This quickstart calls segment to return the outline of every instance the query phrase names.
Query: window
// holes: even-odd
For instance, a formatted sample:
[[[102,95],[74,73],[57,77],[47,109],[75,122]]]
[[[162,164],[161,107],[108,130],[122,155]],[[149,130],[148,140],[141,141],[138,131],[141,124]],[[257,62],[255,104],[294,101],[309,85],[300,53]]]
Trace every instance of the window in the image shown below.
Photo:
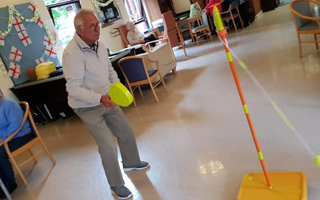
[[[139,30],[142,32],[147,31],[145,30],[149,29],[149,24],[148,24],[146,15],[142,2],[142,0],[124,0],[126,9],[130,20],[131,21],[135,23],[138,30]]]
[[[131,21],[136,22],[143,20],[144,20],[142,3],[141,0],[125,0],[125,6],[128,14]]]
[[[73,21],[76,14],[81,8],[81,6],[79,0],[44,0],[45,5],[46,5],[50,15],[57,30],[59,38],[64,48],[69,42],[73,36],[75,31]]]

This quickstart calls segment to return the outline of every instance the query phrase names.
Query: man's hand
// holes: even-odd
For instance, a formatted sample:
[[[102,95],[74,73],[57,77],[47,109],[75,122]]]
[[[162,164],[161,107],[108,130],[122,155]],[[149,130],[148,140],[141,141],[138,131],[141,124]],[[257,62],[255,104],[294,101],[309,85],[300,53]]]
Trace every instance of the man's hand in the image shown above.
[[[140,42],[142,44],[146,41],[143,39],[141,39]]]
[[[101,98],[101,100],[100,100],[102,104],[106,106],[107,107],[111,107],[115,106],[115,103],[111,101],[111,99],[109,95],[102,95]]]

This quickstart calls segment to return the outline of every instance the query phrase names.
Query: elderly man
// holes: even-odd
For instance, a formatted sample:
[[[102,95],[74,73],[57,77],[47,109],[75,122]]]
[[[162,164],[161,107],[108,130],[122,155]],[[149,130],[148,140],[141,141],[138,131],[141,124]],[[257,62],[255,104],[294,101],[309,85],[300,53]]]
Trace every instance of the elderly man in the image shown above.
[[[15,181],[14,172],[12,166],[10,162],[7,154],[3,145],[3,142],[11,135],[20,128],[23,120],[24,113],[19,104],[9,99],[3,98],[0,93],[0,177],[10,194],[18,187]],[[14,138],[7,143],[11,151],[13,151],[17,149],[32,139],[33,135],[31,134],[31,130],[29,121],[26,121],[24,125]],[[0,200],[6,197],[3,191],[0,188]]]
[[[112,193],[121,199],[126,199],[132,197],[130,190],[124,186],[124,182],[118,161],[116,147],[114,143],[112,135],[117,138],[120,149],[124,171],[137,170],[145,169],[149,167],[148,163],[140,160],[135,138],[131,127],[119,106],[115,105],[108,94],[110,85],[115,82],[119,82],[117,75],[110,63],[106,49],[102,43],[98,41],[100,34],[100,24],[92,10],[81,9],[75,17],[74,22],[76,33],[64,51],[63,56],[63,63],[64,75],[67,82],[66,87],[68,94],[68,104],[82,120],[97,143],[102,162]]]

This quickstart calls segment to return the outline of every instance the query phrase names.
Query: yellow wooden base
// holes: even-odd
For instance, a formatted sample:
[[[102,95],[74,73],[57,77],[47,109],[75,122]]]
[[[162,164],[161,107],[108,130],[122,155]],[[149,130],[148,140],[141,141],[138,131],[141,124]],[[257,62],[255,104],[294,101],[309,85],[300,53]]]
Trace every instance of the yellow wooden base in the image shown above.
[[[249,173],[244,176],[242,181],[237,200],[308,200],[307,187],[307,177],[301,172],[275,172],[273,173],[269,173],[270,181],[273,186],[272,190],[268,188],[265,177],[263,173]]]

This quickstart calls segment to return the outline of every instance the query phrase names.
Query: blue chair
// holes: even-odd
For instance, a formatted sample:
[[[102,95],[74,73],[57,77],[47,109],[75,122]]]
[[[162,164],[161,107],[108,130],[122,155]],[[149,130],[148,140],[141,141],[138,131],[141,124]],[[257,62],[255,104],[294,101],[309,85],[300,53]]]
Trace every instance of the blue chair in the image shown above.
[[[300,58],[302,58],[302,48],[301,44],[304,43],[315,43],[316,45],[317,50],[318,48],[318,43],[320,42],[317,38],[317,34],[320,34],[320,21],[318,17],[312,15],[310,8],[310,3],[317,5],[319,8],[320,4],[318,1],[310,0],[295,0],[290,3],[289,8],[290,8],[295,25],[298,39],[299,50]],[[305,34],[310,34],[314,35],[314,40],[301,40],[301,35],[304,35],[302,34],[307,35]]]
[[[192,25],[194,21],[198,21],[199,24],[200,25],[191,29],[192,35],[196,40],[197,41],[197,45],[199,45],[198,38],[199,37],[205,35],[209,35],[211,40],[212,41],[213,41],[212,38],[210,28],[208,24],[207,15],[205,11],[202,11],[202,12],[201,16],[197,17],[190,18],[188,21],[190,26]]]
[[[24,115],[22,123],[19,128],[18,130],[17,130],[8,137],[3,143],[7,154],[12,164],[16,169],[22,180],[27,187],[28,183],[20,168],[19,167],[23,165],[32,160],[36,163],[37,163],[37,159],[36,158],[41,152],[45,152],[51,160],[54,166],[56,164],[55,160],[48,150],[41,137],[39,133],[36,125],[31,114],[29,105],[27,102],[21,101],[19,104],[24,112]],[[8,143],[14,138],[16,134],[18,134],[22,127],[23,127],[27,120],[30,122],[31,129],[34,136],[25,144],[17,149],[10,149]],[[15,157],[28,150],[31,156],[30,158],[20,164],[17,163],[16,159],[14,159]],[[40,150],[35,153],[31,151],[31,148],[38,144],[40,144],[41,148]]]
[[[167,92],[165,83],[164,82],[162,75],[160,73],[158,65],[158,61],[155,61],[143,56],[130,56],[123,58],[118,61],[118,64],[125,78],[130,91],[133,97],[134,103],[135,107],[136,106],[136,102],[134,96],[134,92],[137,87],[140,91],[140,95],[143,97],[142,91],[140,85],[147,84],[149,84],[152,91],[157,102],[159,102],[159,100],[155,92],[154,88],[160,84],[161,83],[162,83],[165,90]],[[155,70],[150,70],[148,71],[146,67],[146,62],[155,63],[157,69]],[[153,80],[159,76],[160,80],[154,83],[152,83],[152,79]]]

